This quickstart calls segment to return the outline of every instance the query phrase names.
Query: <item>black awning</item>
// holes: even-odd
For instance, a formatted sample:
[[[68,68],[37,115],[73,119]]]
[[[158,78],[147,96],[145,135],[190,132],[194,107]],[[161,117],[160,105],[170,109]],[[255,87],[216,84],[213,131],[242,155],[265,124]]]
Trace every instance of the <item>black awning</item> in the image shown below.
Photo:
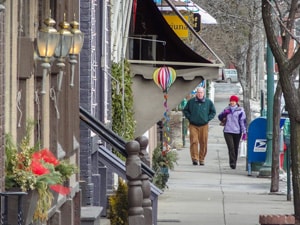
[[[134,59],[152,60],[161,61],[173,61],[184,62],[207,63],[213,63],[206,59],[195,52],[190,48],[179,38],[166,21],[153,0],[137,0],[136,17],[134,20],[135,22],[135,28],[133,36],[138,37],[146,37],[156,36],[156,47],[155,60],[150,54],[150,49],[151,47],[149,43],[148,46],[149,47],[141,49],[137,41],[135,41],[133,51],[133,55]],[[165,46],[159,41],[163,41],[167,44]],[[141,54],[145,56],[142,58],[137,57],[142,55]]]

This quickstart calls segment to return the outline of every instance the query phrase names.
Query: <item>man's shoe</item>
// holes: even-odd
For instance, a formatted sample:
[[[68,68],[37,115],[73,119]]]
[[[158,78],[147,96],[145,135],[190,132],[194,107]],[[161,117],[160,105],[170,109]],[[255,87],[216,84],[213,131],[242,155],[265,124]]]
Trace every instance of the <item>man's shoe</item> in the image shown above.
[[[198,165],[198,162],[194,161],[193,160],[193,165]]]
[[[235,169],[236,167],[236,165],[234,164],[230,164],[231,169]]]
[[[205,165],[204,161],[200,161],[200,165],[203,166]]]

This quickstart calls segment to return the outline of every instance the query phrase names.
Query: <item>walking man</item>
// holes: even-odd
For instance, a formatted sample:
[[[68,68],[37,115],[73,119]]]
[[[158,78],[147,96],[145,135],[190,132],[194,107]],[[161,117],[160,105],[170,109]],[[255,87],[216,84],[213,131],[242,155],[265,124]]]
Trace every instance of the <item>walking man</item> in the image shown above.
[[[189,121],[190,149],[190,153],[193,165],[198,165],[198,163],[203,166],[205,165],[205,157],[207,153],[208,131],[208,123],[213,119],[216,114],[215,106],[212,101],[204,96],[205,92],[204,88],[200,87],[197,90],[196,96],[190,99],[184,109],[183,112],[185,116]]]

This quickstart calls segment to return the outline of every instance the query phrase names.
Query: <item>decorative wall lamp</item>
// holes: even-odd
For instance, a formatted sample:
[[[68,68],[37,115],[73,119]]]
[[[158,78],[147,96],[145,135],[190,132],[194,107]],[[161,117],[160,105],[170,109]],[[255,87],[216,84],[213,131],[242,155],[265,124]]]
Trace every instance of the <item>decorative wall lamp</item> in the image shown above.
[[[71,32],[73,35],[73,39],[71,47],[69,53],[69,62],[71,65],[71,77],[70,86],[73,87],[74,85],[74,72],[75,64],[77,64],[77,56],[80,52],[83,45],[84,39],[84,35],[79,29],[79,24],[77,21],[73,21],[70,23],[71,27]]]
[[[59,68],[58,82],[57,86],[58,91],[61,91],[61,88],[63,76],[64,72],[63,69],[65,66],[65,59],[69,53],[72,44],[73,38],[73,37],[72,33],[68,30],[70,25],[70,24],[65,21],[65,18],[64,21],[59,24],[60,28],[59,33],[59,43],[56,48],[55,52],[55,56],[57,59],[57,65]]]
[[[48,73],[48,69],[50,68],[50,61],[51,57],[53,57],[54,53],[59,41],[59,34],[55,28],[52,27],[57,23],[51,18],[47,18],[46,20],[45,18],[44,24],[47,26],[40,29],[37,34],[37,48],[39,57],[41,58],[43,62],[41,65],[43,68],[43,74],[42,87],[41,94],[45,94],[45,87],[46,77]]]

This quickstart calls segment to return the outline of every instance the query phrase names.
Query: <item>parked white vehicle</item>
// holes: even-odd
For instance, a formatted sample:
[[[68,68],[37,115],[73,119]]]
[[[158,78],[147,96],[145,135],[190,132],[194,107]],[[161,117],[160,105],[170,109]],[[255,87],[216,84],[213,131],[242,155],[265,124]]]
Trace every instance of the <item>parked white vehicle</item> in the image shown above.
[[[223,69],[222,74],[222,80],[226,81],[228,83],[234,82],[238,82],[238,78],[237,71],[236,69]]]

